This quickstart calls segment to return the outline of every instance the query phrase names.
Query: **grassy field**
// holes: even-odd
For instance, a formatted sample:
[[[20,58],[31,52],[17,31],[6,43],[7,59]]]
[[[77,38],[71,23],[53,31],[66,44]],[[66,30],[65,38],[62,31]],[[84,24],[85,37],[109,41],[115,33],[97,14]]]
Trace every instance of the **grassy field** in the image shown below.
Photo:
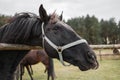
[[[55,72],[57,77],[56,80],[120,80],[120,60],[105,60],[99,61],[100,65],[100,67],[96,70],[91,70],[83,72],[78,69],[78,68],[73,66],[67,67],[62,66],[60,62],[58,60],[54,60],[55,64]],[[39,64],[33,66],[34,74],[33,76],[34,80],[47,80],[47,75],[48,74],[44,73],[45,68],[44,68],[43,64],[39,63]],[[26,71],[25,70],[25,75],[23,76],[23,80],[30,80],[30,79]]]

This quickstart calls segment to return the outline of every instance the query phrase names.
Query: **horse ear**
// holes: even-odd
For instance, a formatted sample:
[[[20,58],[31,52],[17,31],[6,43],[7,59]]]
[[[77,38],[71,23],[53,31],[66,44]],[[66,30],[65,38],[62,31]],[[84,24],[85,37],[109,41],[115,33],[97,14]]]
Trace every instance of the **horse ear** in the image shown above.
[[[48,18],[48,17],[47,13],[42,4],[41,4],[39,8],[39,13],[40,17],[43,22],[47,22]]]
[[[62,21],[63,17],[63,10],[60,16],[59,15],[60,21]]]

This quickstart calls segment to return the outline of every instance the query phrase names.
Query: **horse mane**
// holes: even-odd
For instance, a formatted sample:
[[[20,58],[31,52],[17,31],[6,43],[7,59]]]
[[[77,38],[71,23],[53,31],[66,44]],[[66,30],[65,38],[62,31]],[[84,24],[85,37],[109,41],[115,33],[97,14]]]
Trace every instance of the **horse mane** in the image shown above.
[[[31,33],[33,28],[38,26],[39,28],[41,24],[41,22],[40,18],[36,15],[32,13],[27,13],[23,12],[23,13],[16,14],[13,18],[11,18],[8,24],[0,28],[0,34],[1,38],[0,36],[0,42],[4,42],[8,43],[6,42],[13,43],[17,43],[20,42],[18,43],[22,44],[24,40],[24,42],[29,38],[30,34]],[[37,28],[36,29],[37,31]]]
[[[9,19],[9,23],[12,23],[14,20],[22,18],[29,18],[27,17],[31,18],[29,17],[33,18],[31,17],[36,18],[37,18],[39,17],[35,14],[30,12],[22,12],[20,13],[16,13],[13,17]]]

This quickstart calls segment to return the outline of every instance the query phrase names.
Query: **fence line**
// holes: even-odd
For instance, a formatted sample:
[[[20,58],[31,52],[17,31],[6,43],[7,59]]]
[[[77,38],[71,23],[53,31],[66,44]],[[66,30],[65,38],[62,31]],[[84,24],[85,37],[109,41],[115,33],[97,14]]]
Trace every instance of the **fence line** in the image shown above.
[[[42,47],[38,46],[32,46],[24,45],[16,44],[12,44],[0,43],[0,50],[25,50],[38,49],[42,49]],[[114,49],[115,48],[120,49],[120,44],[113,44],[109,45],[90,45],[91,48],[96,49]]]
[[[120,49],[120,44],[111,44],[107,45],[90,45],[91,48],[96,49],[114,49],[115,48]]]
[[[0,43],[0,50],[25,50],[38,49],[42,49],[42,47],[38,46],[32,46],[24,45],[16,44],[12,44]]]

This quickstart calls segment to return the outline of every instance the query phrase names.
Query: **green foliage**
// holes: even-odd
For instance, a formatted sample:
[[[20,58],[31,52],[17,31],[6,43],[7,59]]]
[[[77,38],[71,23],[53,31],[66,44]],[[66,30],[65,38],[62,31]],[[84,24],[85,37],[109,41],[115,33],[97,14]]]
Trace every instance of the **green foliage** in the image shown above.
[[[7,21],[9,20],[11,16],[1,15],[0,13],[0,27],[9,22]]]
[[[95,16],[91,16],[87,15],[86,17],[82,16],[82,17],[73,18],[68,20],[67,23],[72,26],[77,33],[84,38],[88,40],[87,41],[91,44],[109,44],[107,43],[111,44],[120,43],[120,21],[118,25],[116,24],[118,23],[116,23],[114,18],[110,18],[109,20],[103,20],[103,19],[99,22],[97,18]]]

